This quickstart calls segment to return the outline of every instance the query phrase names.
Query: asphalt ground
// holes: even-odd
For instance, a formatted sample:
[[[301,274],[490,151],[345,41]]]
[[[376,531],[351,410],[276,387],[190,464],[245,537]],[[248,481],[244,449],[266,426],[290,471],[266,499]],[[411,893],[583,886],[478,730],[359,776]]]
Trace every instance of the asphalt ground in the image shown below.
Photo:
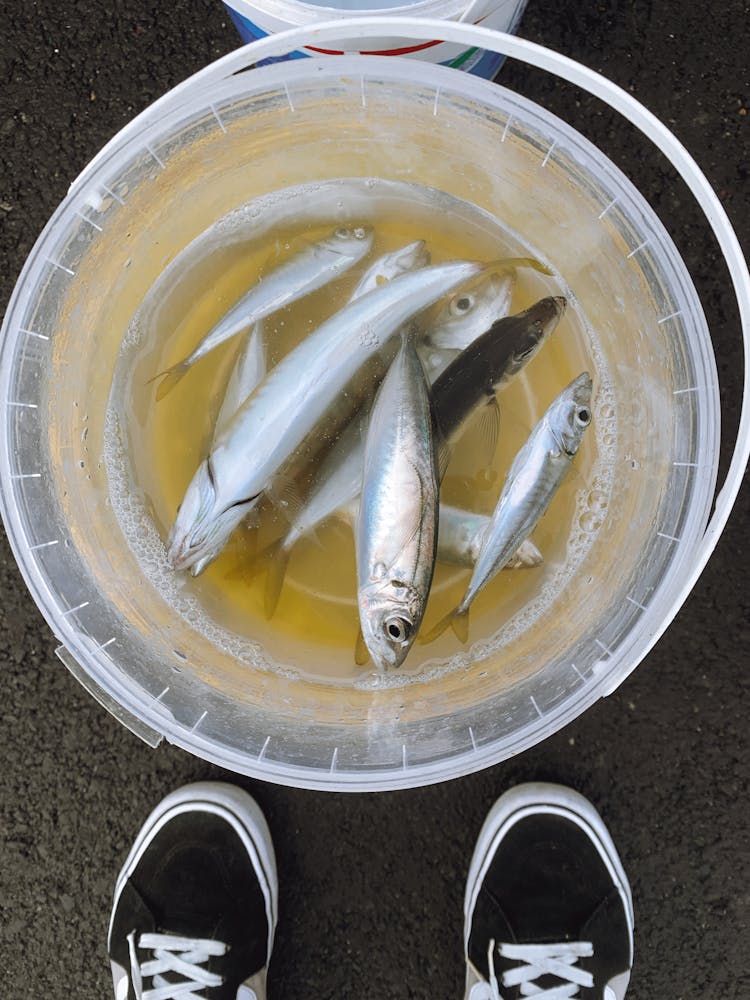
[[[568,783],[594,801],[612,832],[632,884],[636,914],[636,960],[628,996],[638,1000],[731,1000],[750,996],[747,956],[750,909],[748,828],[748,489],[744,488],[711,562],[666,635],[620,689],[545,743],[511,761],[461,780],[417,790],[365,796],[313,793],[237,779],[261,802],[274,837],[280,870],[281,914],[270,978],[270,998],[445,999],[462,996],[462,895],[473,842],[495,796],[519,781],[534,779]],[[4,541],[0,546],[0,997],[100,999],[111,995],[105,940],[114,878],[139,825],[159,798],[185,781],[232,776],[166,745],[153,752],[112,719],[74,681],[54,655],[54,638],[36,610]],[[219,2],[178,0],[166,5],[88,0],[73,4],[4,0],[0,36],[0,303],[6,303],[28,252],[70,183],[104,142],[146,105],[239,41]],[[519,31],[524,34],[609,75],[667,122],[702,166],[727,210],[746,252],[750,251],[748,5],[737,1],[708,6],[688,0],[581,0],[553,5],[531,0]],[[598,102],[521,65],[505,65],[500,80],[558,113],[594,140],[632,177],[667,225],[697,283],[712,331],[722,387],[723,469],[738,418],[742,367],[739,326],[725,268],[691,197],[664,162]]]

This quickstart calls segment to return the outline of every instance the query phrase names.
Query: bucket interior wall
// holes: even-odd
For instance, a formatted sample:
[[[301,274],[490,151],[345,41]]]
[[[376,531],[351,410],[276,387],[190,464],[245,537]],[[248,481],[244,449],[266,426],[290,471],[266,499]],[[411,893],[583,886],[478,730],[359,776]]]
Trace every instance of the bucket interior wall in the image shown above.
[[[8,432],[16,477],[14,502],[27,549],[25,562],[67,647],[124,707],[179,742],[240,772],[265,765],[339,773],[396,772],[471,755],[492,744],[495,759],[507,756],[578,713],[604,674],[616,683],[648,635],[647,609],[669,608],[669,592],[704,528],[715,483],[718,428],[716,378],[707,330],[693,287],[669,238],[638,194],[605,158],[557,119],[503,89],[432,67],[429,85],[421,71],[369,59],[367,78],[348,74],[343,61],[325,67],[306,60],[238,75],[209,95],[196,95],[151,125],[142,138],[99,164],[96,175],[53,220],[34,288],[20,304],[23,330],[35,333],[16,342],[11,393],[35,406],[11,408]],[[126,543],[110,502],[104,447],[104,418],[116,357],[134,310],[170,262],[216,220],[258,196],[284,187],[343,176],[415,182],[449,192],[499,217],[545,255],[576,295],[582,312],[597,332],[613,382],[617,416],[615,476],[607,516],[587,557],[543,621],[488,657],[477,642],[446,675],[432,681],[376,691],[328,687],[253,667],[222,651],[178,616],[150,583]]]

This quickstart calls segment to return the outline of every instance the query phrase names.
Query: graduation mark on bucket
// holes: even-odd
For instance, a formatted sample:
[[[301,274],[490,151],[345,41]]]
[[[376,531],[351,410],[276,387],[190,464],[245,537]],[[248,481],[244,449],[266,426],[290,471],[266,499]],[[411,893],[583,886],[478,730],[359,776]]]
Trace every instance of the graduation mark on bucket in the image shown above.
[[[649,244],[649,240],[647,239],[640,244],[640,245],[636,247],[626,255],[626,259],[630,259],[637,253],[645,248]]]
[[[89,606],[90,602],[89,601],[85,601],[74,607],[70,608],[60,614],[65,617],[83,609],[88,606]]]
[[[75,210],[75,214],[85,222],[91,226],[99,232],[103,231],[101,226],[100,226],[82,212]]]
[[[210,104],[209,107],[223,133],[226,134],[227,130],[221,118],[219,113],[213,104]]]
[[[678,310],[673,312],[657,321],[657,325],[661,325],[665,323],[682,315],[682,310]]]
[[[676,536],[671,535],[658,531],[656,533],[657,536],[674,543],[675,542],[679,542],[680,538]]]
[[[272,736],[268,735],[265,740],[257,758],[259,762],[263,760],[266,754],[267,749],[270,742],[271,737]]]
[[[541,163],[541,167],[545,167],[547,164],[551,155],[557,144],[557,141],[555,140],[550,147]]]
[[[49,264],[56,268],[61,270],[66,273],[70,276],[75,276],[75,271],[74,271],[60,263],[48,257],[46,259]]]
[[[618,199],[614,198],[602,211],[598,216],[598,220],[602,220],[607,213],[617,204]]]
[[[630,596],[626,594],[626,600],[633,604],[641,610],[646,611],[647,607],[641,603]]]
[[[40,543],[38,543],[28,547],[29,551],[35,551],[54,546],[59,544],[60,539],[56,539]]]
[[[195,732],[205,719],[207,715],[207,710],[204,711],[191,728],[190,731],[191,733]]]
[[[165,164],[157,154],[151,147],[150,145],[146,143],[145,148],[148,153],[152,157],[162,170],[166,169],[165,168]]]
[[[571,662],[571,666],[573,670],[584,685],[586,682],[586,678],[581,672],[575,663]]]

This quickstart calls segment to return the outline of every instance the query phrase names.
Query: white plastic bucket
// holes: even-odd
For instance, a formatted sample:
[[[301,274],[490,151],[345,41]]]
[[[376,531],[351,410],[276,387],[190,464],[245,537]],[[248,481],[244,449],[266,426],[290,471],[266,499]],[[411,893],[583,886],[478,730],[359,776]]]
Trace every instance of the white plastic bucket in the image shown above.
[[[526,5],[526,0],[421,0],[407,5],[400,0],[362,0],[362,7],[354,0],[342,0],[341,4],[295,0],[225,0],[225,5],[243,41],[249,42],[296,27],[311,27],[336,18],[357,19],[383,14],[399,19],[416,17],[443,20],[465,21],[503,32],[514,33]],[[426,40],[405,40],[402,36],[391,34],[371,38],[364,49],[356,32],[350,36],[337,39],[335,47],[316,45],[312,40],[280,58],[295,58],[312,55],[368,54],[409,57],[452,67],[489,79],[493,78],[502,63],[502,55],[476,46],[442,41],[442,35]]]
[[[478,770],[536,744],[616,688],[655,643],[692,589],[726,522],[750,452],[749,378],[750,275],[726,214],[698,167],[671,133],[630,96],[582,66],[531,43],[465,24],[438,24],[448,41],[498,51],[548,70],[606,100],[645,133],[671,160],[701,204],[727,261],[737,298],[745,346],[744,402],[733,458],[713,509],[718,454],[719,398],[713,351],[698,297],[673,243],[643,198],[604,155],[563,122],[522,97],[464,73],[413,60],[354,56],[290,61],[243,72],[249,64],[283,55],[311,38],[309,28],[273,36],[233,53],[181,84],[122,130],[84,170],[36,243],[15,289],[5,318],[0,349],[0,402],[7,419],[0,440],[0,497],[9,540],[34,598],[61,643],[59,655],[86,687],[122,721],[154,746],[163,738],[228,769],[286,784],[335,790],[369,790],[422,785]],[[134,305],[148,291],[163,263],[235,204],[296,182],[341,177],[341,163],[362,176],[415,180],[461,194],[489,211],[502,212],[541,249],[573,289],[582,268],[601,279],[580,305],[598,326],[615,378],[619,425],[616,497],[590,558],[607,587],[572,579],[560,627],[487,658],[478,644],[441,678],[390,690],[338,689],[260,669],[221,650],[164,601],[131,551],[112,511],[102,452],[104,414],[114,362]],[[395,30],[392,18],[374,18],[316,26],[312,39],[324,47],[357,32],[363,41]],[[438,22],[413,20],[398,22],[398,33],[413,39],[434,37]],[[606,316],[623,309],[641,336],[621,337]]]

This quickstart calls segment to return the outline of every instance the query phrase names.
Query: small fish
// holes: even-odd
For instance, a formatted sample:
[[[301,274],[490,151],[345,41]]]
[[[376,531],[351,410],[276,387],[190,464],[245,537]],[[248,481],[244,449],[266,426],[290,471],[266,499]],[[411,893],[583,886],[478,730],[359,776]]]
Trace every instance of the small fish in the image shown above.
[[[345,428],[336,444],[323,459],[315,473],[313,485],[305,501],[294,514],[287,533],[259,555],[261,563],[255,570],[268,569],[265,590],[265,613],[269,619],[274,615],[291,551],[298,540],[312,531],[338,510],[344,508],[359,495],[362,479],[364,426],[367,415],[365,410]],[[494,272],[484,276],[474,284],[470,293],[471,305],[457,304],[469,294],[465,289],[457,291],[438,312],[429,329],[428,339],[441,339],[449,348],[431,347],[420,355],[430,380],[435,380],[455,357],[455,344],[469,344],[486,333],[494,321],[504,316],[508,307],[508,287],[513,285],[511,273],[506,268],[499,275]],[[484,400],[481,387],[474,402]],[[484,373],[479,374],[480,383]]]
[[[267,368],[265,346],[262,321],[257,321],[238,348],[233,367],[226,386],[223,401],[216,419],[213,439],[215,443],[242,405],[266,375]]]
[[[491,276],[492,284],[491,290],[478,285],[459,292],[443,308],[425,336],[425,347],[436,349],[439,353],[452,351],[457,352],[466,348],[475,340],[478,333],[486,331],[494,321],[507,315],[510,309],[517,268],[529,268],[545,274],[551,273],[544,265],[532,258],[508,258],[502,262],[504,266]],[[473,316],[474,325],[466,324],[466,318]],[[475,334],[476,327],[482,328]]]
[[[482,541],[490,521],[490,516],[469,511],[441,502],[439,508],[439,520],[437,560],[465,568],[473,569],[481,549]],[[504,569],[534,568],[543,563],[543,555],[534,543],[527,539],[505,564]],[[338,513],[351,525],[355,527],[359,509],[359,498],[357,497]]]
[[[437,558],[441,561],[467,568],[473,569],[478,559],[484,537],[490,523],[490,517],[441,503],[440,507]],[[531,568],[541,565],[543,561],[542,554],[534,543],[527,539],[521,543],[518,549],[505,564],[504,569]]]
[[[469,609],[475,597],[494,577],[532,532],[545,512],[568,471],[591,419],[592,380],[588,373],[581,373],[551,404],[514,460],[489,525],[484,534],[481,547],[469,585],[459,605],[428,632],[420,641],[427,643],[438,637],[450,625],[461,642],[467,641]]]
[[[364,643],[378,669],[399,668],[407,655],[421,624],[433,575],[438,531],[439,485],[428,384],[411,335],[405,334],[398,354],[381,385],[372,409],[365,444],[361,499],[355,534],[357,563],[359,616]]]
[[[499,411],[496,392],[535,356],[564,313],[567,303],[563,296],[542,298],[529,308],[513,316],[497,320],[484,335],[473,341],[440,375],[433,384],[435,423],[442,435],[441,474],[445,471],[451,450],[470,418],[478,409],[483,423],[482,431],[490,460],[494,454],[499,428]]]
[[[245,402],[197,470],[187,490],[167,542],[169,560],[173,568],[199,571],[218,555],[234,529],[254,507],[275,476],[317,426],[343,390],[367,362],[386,345],[405,322],[448,292],[495,267],[496,263],[457,261],[428,267],[402,275],[350,303],[315,330],[276,365]]]
[[[348,301],[354,301],[364,295],[396,277],[428,265],[430,261],[430,256],[424,240],[417,240],[395,251],[386,254],[377,260],[369,267],[355,287]]]
[[[366,255],[372,247],[374,235],[371,226],[342,226],[320,241],[294,254],[266,275],[227,312],[187,357],[150,380],[161,379],[156,395],[157,400],[164,398],[194,364],[215,348],[259,320],[322,286],[343,273]]]

